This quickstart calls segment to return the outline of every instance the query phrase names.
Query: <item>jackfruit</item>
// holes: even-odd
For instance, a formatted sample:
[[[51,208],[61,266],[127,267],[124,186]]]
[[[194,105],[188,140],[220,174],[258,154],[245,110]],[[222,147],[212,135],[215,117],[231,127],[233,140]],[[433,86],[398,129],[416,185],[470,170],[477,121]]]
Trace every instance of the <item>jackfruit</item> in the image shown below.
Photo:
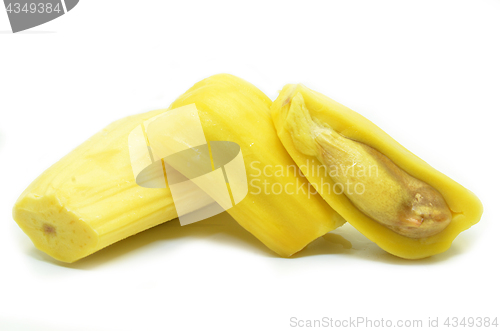
[[[328,205],[309,184],[306,178],[299,175],[300,171],[281,143],[276,133],[270,112],[271,100],[255,87],[234,76],[228,75],[215,75],[196,84],[172,104],[169,109],[195,104],[208,141],[230,141],[240,145],[246,167],[249,192],[245,199],[227,211],[238,223],[278,254],[285,257],[290,256],[303,248],[310,242],[343,224],[344,220],[333,210]],[[161,132],[157,136],[148,135],[150,140],[162,141]]]
[[[438,254],[448,249],[457,235],[479,221],[482,213],[482,205],[474,194],[432,167],[407,150],[374,124],[359,114],[319,93],[311,90],[302,85],[286,85],[271,107],[272,116],[279,137],[289,153],[321,196],[348,222],[387,252],[403,258],[416,259]]]

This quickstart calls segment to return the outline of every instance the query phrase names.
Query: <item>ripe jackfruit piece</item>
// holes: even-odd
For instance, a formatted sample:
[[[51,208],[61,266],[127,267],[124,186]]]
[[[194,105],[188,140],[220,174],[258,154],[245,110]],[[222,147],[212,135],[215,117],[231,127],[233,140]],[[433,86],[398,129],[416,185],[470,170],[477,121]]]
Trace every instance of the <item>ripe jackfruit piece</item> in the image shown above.
[[[127,237],[178,217],[169,188],[145,188],[136,184],[131,164],[128,139],[131,132],[146,121],[167,111],[163,109],[125,118],[115,122],[82,144],[43,173],[21,194],[13,209],[13,217],[37,248],[58,260],[65,262],[73,262]],[[205,135],[212,140],[228,140],[236,142],[241,146],[249,175],[254,174],[268,164],[286,167],[294,164],[277,138],[270,116],[271,101],[260,91],[251,84],[230,75],[216,75],[200,82],[178,99],[170,108],[175,108],[186,102],[196,104],[203,112]],[[331,230],[344,221],[317,195],[308,199],[306,193],[287,196],[256,196],[250,195],[230,212],[243,226],[279,254],[287,256],[301,249],[311,241]],[[197,206],[210,204],[211,200],[198,202],[206,196],[185,192],[185,199],[197,200]],[[290,176],[271,179],[275,182],[286,184],[296,179]],[[261,161],[254,171],[250,161]],[[308,182],[303,178],[299,178],[297,183],[304,184]]]
[[[448,249],[457,235],[479,221],[482,213],[482,205],[474,194],[432,167],[407,150],[366,118],[321,94],[311,90],[302,85],[286,85],[271,107],[272,117],[280,138],[289,153],[321,196],[348,222],[386,251],[397,256],[410,259],[422,258],[440,253]]]
[[[237,222],[272,250],[283,256],[290,256],[303,248],[310,242],[343,224],[344,220],[333,210],[328,205],[309,184],[306,178],[300,175],[296,165],[281,143],[276,133],[270,113],[271,100],[257,88],[243,80],[234,76],[224,74],[210,77],[196,84],[172,104],[169,109],[174,109],[192,104],[196,105],[207,141],[230,141],[239,145],[244,159],[249,187],[249,192],[243,200],[227,211]],[[163,142],[161,131],[154,134],[148,134],[149,141]],[[186,143],[187,148],[195,147]]]
[[[144,121],[165,111],[159,110],[133,116],[116,121],[75,149],[43,173],[24,191],[15,204],[13,211],[14,220],[29,237],[37,248],[58,260],[65,262],[74,262],[107,246],[122,239],[177,217],[176,211],[168,188],[159,189],[145,188],[136,184],[131,165],[128,140],[130,132]],[[187,198],[196,198],[190,196],[190,192],[186,192]]]

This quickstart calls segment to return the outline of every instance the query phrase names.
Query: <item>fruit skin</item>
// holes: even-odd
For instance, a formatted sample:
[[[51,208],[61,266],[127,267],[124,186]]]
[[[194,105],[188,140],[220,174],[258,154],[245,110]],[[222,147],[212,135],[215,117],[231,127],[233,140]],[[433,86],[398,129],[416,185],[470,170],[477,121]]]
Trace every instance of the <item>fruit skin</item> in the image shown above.
[[[296,107],[305,107],[313,118],[319,123],[334,130],[346,138],[363,143],[379,151],[412,176],[425,182],[436,189],[443,197],[452,212],[452,219],[450,223],[441,233],[425,238],[409,238],[398,234],[368,217],[355,207],[349,199],[343,194],[322,194],[323,198],[348,222],[383,249],[392,254],[403,258],[412,259],[424,258],[446,251],[459,233],[469,228],[480,220],[483,210],[481,202],[473,193],[429,165],[406,149],[374,124],[359,114],[323,95],[309,89],[302,85],[289,85],[285,86],[271,107],[272,117],[279,136],[283,144],[298,166],[305,167],[321,164],[316,157],[299,152],[310,144],[310,137],[292,137],[288,128],[291,120],[289,113],[292,104]],[[305,171],[306,178],[316,187],[320,187],[322,183],[328,183],[333,187],[334,183],[331,178],[320,172]]]
[[[65,262],[74,262],[120,240],[177,217],[169,188],[144,188],[136,184],[131,165],[128,141],[130,132],[145,121],[166,111],[163,109],[129,117],[116,121],[78,147],[44,172],[21,194],[13,209],[13,218],[33,242],[36,247],[56,259]],[[294,164],[277,138],[270,115],[271,100],[251,84],[230,75],[215,75],[196,84],[175,102],[170,109],[186,103],[195,103],[203,113],[205,135],[212,140],[231,140],[240,144],[249,171],[249,160],[288,165]],[[308,200],[305,196],[282,197],[249,196],[229,213],[248,230],[279,254],[288,256],[301,249],[311,241],[343,223],[342,219],[317,195]]]
[[[210,77],[196,84],[172,104],[169,109],[173,109],[191,104],[196,104],[207,141],[231,141],[240,145],[245,164],[248,183],[260,187],[262,194],[255,194],[258,190],[251,186],[247,195],[241,202],[227,211],[237,222],[271,249],[282,256],[287,257],[304,248],[307,244],[341,225],[345,222],[318,194],[311,195],[298,189],[302,185],[307,187],[308,183],[306,177],[296,176],[290,171],[282,176],[266,176],[264,170],[267,165],[267,175],[282,167],[297,167],[281,143],[276,133],[270,112],[271,100],[254,86],[239,78],[231,75],[223,74]],[[275,186],[286,187],[294,194],[265,194],[264,179],[269,187]],[[150,140],[161,141],[161,137],[148,136]]]

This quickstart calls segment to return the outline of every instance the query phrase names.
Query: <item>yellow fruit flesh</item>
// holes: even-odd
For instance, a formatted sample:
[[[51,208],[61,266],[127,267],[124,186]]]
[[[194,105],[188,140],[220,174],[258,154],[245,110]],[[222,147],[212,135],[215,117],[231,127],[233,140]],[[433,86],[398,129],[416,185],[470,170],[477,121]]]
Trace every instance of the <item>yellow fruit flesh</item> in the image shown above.
[[[292,99],[290,108],[287,115],[286,128],[290,133],[295,145],[301,153],[308,155],[315,156],[325,168],[325,174],[331,178],[340,187],[344,188],[343,192],[356,207],[369,217],[386,226],[401,235],[413,238],[423,238],[439,233],[450,223],[452,215],[442,196],[428,184],[409,175],[378,151],[365,144],[354,141],[342,136],[334,130],[314,121],[305,107],[303,97],[299,94]],[[329,192],[319,191],[323,194],[331,194],[336,192]]]
[[[196,84],[169,107],[173,109],[195,103],[208,141],[231,141],[240,145],[245,163],[248,183],[251,187],[245,199],[227,211],[236,221],[274,251],[283,256],[289,256],[305,247],[308,243],[343,224],[344,220],[318,195],[311,195],[298,189],[302,185],[308,185],[307,180],[290,172],[277,175],[273,170],[296,166],[277,136],[269,110],[272,102],[257,88],[238,78],[230,75],[215,75]],[[267,195],[265,186],[272,186],[284,188],[286,185],[290,193],[274,194],[269,190]],[[161,137],[148,136],[152,140],[161,141]]]
[[[448,225],[435,231],[424,232],[420,238],[409,238],[405,228],[402,234],[368,216],[367,209],[374,210],[373,204],[379,204],[379,211],[383,219],[394,207],[382,196],[388,192],[379,192],[379,196],[374,195],[365,207],[355,199],[351,200],[347,194],[322,194],[323,198],[347,221],[386,251],[398,256],[411,259],[421,258],[437,254],[447,250],[457,235],[479,221],[482,213],[482,205],[474,194],[436,170],[407,150],[370,121],[360,115],[330,99],[301,85],[286,85],[271,108],[273,118],[279,137],[294,160],[301,168],[306,169],[305,174],[309,181],[322,193],[321,187],[327,183],[332,188],[339,180],[320,171],[312,171],[313,166],[317,168],[325,163],[330,166],[338,161],[324,160],[335,156],[318,152],[317,146],[322,144],[328,150],[332,150],[332,144],[337,147],[347,143],[348,147],[347,154],[351,156],[359,151],[362,162],[371,159],[382,168],[390,168],[391,163],[409,176],[427,185],[443,198],[451,213],[451,220]],[[314,123],[312,132],[309,125],[304,126],[304,116],[296,116],[301,112],[307,112]],[[384,182],[388,184],[387,177],[373,184],[374,187]],[[397,190],[397,186],[388,185],[385,190]],[[340,136],[342,140],[334,142]],[[390,161],[383,161],[384,156]]]
[[[128,137],[132,129],[144,121],[165,111],[159,110],[144,114],[127,117],[112,124],[85,142],[47,170],[32,183],[19,198],[13,210],[13,217],[21,228],[30,238],[38,249],[63,262],[73,262],[122,239],[177,217],[176,211],[168,188],[154,189],[141,187],[136,184],[130,164]]]

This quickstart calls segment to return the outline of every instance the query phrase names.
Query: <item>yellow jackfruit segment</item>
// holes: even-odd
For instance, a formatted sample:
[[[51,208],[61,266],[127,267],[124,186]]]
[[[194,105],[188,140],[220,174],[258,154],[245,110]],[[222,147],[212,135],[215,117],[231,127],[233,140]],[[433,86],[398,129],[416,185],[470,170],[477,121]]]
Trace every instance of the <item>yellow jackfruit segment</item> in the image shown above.
[[[303,248],[310,242],[343,224],[344,220],[313,190],[312,195],[308,188],[307,178],[295,175],[292,171],[277,174],[272,170],[296,168],[296,165],[281,143],[276,133],[270,113],[271,100],[254,86],[236,77],[229,75],[217,75],[199,82],[173,103],[169,109],[174,109],[192,104],[196,105],[207,141],[229,141],[239,144],[246,168],[249,191],[246,198],[227,211],[236,221],[274,251],[283,256],[290,256]],[[149,139],[158,142],[164,141],[160,134],[148,133]]]
[[[13,218],[33,242],[37,248],[58,260],[65,262],[74,262],[115,242],[177,217],[176,211],[168,188],[156,189],[142,187],[136,184],[130,163],[128,136],[133,129],[149,118],[165,112],[164,109],[143,114],[128,117],[115,122],[82,144],[48,169],[33,182],[29,186],[18,199],[13,210]]]
[[[448,249],[457,235],[479,221],[482,213],[482,205],[474,194],[446,176],[436,170],[407,150],[374,124],[359,114],[319,93],[311,90],[302,85],[286,85],[283,89],[271,108],[274,123],[281,141],[298,166],[302,169],[307,178],[323,197],[339,214],[367,237],[389,253],[405,258],[412,259],[422,258],[440,253]],[[302,119],[296,115],[297,110],[306,111],[314,121],[313,127],[322,127],[353,141],[364,144],[378,151],[411,176],[429,185],[440,193],[451,211],[451,222],[439,233],[422,238],[412,238],[399,234],[364,214],[349,198],[347,193],[340,190],[334,191],[325,187],[334,188],[336,182],[321,169],[322,163],[318,158],[316,149],[318,138],[323,132],[313,132],[313,138],[309,127],[293,122]]]

